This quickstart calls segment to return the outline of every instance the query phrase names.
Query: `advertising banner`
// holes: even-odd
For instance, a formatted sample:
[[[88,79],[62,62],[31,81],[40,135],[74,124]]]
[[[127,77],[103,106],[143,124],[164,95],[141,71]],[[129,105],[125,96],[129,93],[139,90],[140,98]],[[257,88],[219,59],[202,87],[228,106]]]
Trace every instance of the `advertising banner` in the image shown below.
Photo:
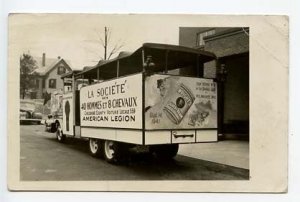
[[[142,129],[142,74],[137,74],[135,75],[129,76],[108,81],[88,86],[81,88],[80,93],[80,106],[81,126],[99,127],[122,128],[129,128]]]
[[[149,77],[146,77],[145,86],[145,129],[188,129],[211,128],[217,128],[217,84],[211,79],[205,79],[188,77],[164,75],[153,75]]]

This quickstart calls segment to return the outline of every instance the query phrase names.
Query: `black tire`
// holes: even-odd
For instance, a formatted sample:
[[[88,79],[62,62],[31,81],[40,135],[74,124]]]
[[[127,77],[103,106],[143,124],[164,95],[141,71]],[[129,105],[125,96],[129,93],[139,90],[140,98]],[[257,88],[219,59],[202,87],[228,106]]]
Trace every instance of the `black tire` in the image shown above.
[[[169,144],[165,145],[156,145],[150,146],[150,151],[153,155],[159,159],[170,159],[174,158],[177,154],[178,153],[179,145],[177,144]]]
[[[66,135],[64,135],[62,130],[60,126],[61,125],[59,125],[56,132],[56,135],[58,142],[63,143],[66,141]]]
[[[90,138],[89,141],[89,149],[91,156],[96,157],[103,157],[103,147],[104,145],[102,140],[93,138]]]
[[[58,130],[59,124],[58,122],[54,122],[56,123],[52,123],[51,126],[50,132],[53,133],[54,133]]]
[[[103,155],[105,159],[108,163],[117,164],[121,163],[124,160],[128,157],[129,146],[127,144],[109,140],[105,140],[103,143]]]

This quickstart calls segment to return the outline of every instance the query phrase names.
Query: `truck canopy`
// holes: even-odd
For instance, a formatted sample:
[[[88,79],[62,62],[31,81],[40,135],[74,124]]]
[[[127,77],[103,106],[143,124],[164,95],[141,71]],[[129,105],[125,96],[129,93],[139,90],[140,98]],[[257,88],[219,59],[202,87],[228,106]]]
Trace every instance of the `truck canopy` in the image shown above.
[[[213,53],[205,51],[187,47],[174,45],[151,43],[144,43],[142,46],[132,53],[128,52],[121,52],[116,58],[109,60],[100,60],[97,65],[88,67],[86,67],[80,72],[74,75],[77,78],[96,79],[108,79],[131,74],[142,72],[145,67],[147,58],[151,58],[151,65],[147,66],[146,69],[153,72],[165,72],[171,70],[194,66],[195,68],[199,68],[199,65],[212,60],[216,59],[216,57]]]

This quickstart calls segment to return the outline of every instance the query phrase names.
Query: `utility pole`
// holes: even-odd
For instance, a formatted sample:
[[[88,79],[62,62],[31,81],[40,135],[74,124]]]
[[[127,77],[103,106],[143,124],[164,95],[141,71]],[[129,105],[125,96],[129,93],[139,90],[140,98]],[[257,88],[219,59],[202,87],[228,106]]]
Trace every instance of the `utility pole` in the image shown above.
[[[104,29],[104,37],[102,31],[100,35],[96,30],[96,34],[98,35],[98,39],[96,40],[87,40],[90,42],[94,43],[95,41],[99,43],[101,47],[100,55],[99,53],[98,56],[101,60],[107,60],[111,59],[111,55],[112,56],[120,51],[120,49],[124,46],[123,42],[122,44],[120,44],[120,40],[114,44],[111,41],[111,35],[112,35],[111,31],[109,27],[105,26]]]
[[[106,26],[105,29],[105,33],[104,46],[104,60],[108,59],[107,58],[107,38],[108,32],[107,34],[108,31]]]

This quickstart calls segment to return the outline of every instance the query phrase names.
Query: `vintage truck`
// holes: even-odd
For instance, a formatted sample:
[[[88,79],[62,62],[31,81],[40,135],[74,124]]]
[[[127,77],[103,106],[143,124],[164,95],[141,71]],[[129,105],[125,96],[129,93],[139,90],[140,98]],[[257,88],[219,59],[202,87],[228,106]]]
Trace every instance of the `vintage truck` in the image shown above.
[[[106,61],[101,61],[95,66],[85,68],[81,71],[75,71],[62,75],[65,86],[61,101],[62,116],[53,117],[51,131],[56,133],[58,142],[64,142],[67,137],[84,138],[89,139],[89,149],[92,156],[103,156],[109,163],[116,163],[127,153],[128,149],[137,146],[146,148],[160,158],[173,158],[178,152],[179,144],[218,141],[217,106],[217,82],[213,79],[203,78],[203,64],[216,59],[213,53],[186,47],[164,44],[146,43],[132,53],[121,53],[114,59]]]

